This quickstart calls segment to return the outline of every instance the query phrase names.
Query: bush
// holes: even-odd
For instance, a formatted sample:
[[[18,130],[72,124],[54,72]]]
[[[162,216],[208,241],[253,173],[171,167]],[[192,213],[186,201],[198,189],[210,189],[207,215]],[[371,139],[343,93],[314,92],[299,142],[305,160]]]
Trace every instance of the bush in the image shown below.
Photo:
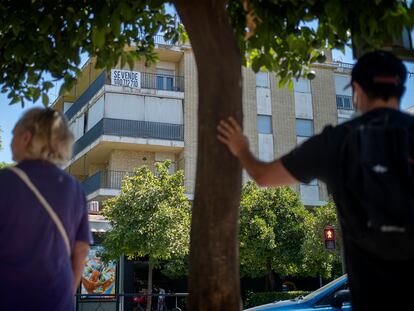
[[[300,291],[278,292],[260,292],[254,293],[256,292],[247,291],[246,298],[244,304],[244,308],[252,307],[273,302],[283,300],[293,299],[299,296],[304,296],[310,293],[309,291]]]

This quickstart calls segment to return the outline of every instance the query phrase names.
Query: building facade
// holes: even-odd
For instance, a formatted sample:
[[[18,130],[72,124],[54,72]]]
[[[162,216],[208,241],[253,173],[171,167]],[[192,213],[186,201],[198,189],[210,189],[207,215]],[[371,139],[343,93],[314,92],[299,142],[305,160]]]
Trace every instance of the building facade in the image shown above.
[[[55,109],[63,111],[69,120],[70,127],[75,137],[74,154],[65,169],[82,182],[89,202],[100,202],[119,193],[122,178],[133,172],[134,168],[144,165],[153,168],[155,163],[167,160],[172,160],[171,170],[184,169],[186,190],[189,198],[193,197],[195,178],[197,143],[197,70],[190,46],[171,45],[165,42],[156,46],[160,61],[153,66],[145,67],[144,62],[136,62],[132,70],[118,66],[110,71],[94,69],[94,59],[89,60],[83,67],[83,75],[69,93],[58,98],[53,105]],[[326,125],[342,123],[353,115],[351,89],[343,89],[349,82],[352,65],[334,62],[329,57],[327,63],[315,65],[316,76],[314,80],[300,79],[294,82],[293,90],[278,87],[278,82],[274,75],[264,72],[254,73],[251,69],[243,68],[243,103],[245,132],[249,139],[253,153],[262,160],[269,161],[286,153],[313,135],[321,132]],[[306,206],[322,205],[328,199],[325,186],[314,181],[296,188]],[[92,213],[99,211],[99,203],[90,206]],[[249,178],[244,173],[244,181]]]
[[[145,66],[143,61],[135,63],[133,68],[117,66],[109,71],[95,69],[95,60],[91,59],[82,67],[83,74],[72,90],[55,101],[52,107],[65,113],[75,137],[73,156],[64,169],[82,182],[89,204],[91,228],[95,232],[103,232],[109,229],[109,224],[98,214],[102,201],[119,193],[122,179],[133,172],[135,168],[144,165],[153,168],[156,162],[172,160],[171,170],[184,170],[187,197],[192,200],[194,193],[197,147],[197,69],[190,45],[173,45],[160,38],[156,38],[159,62],[149,67]],[[351,95],[351,90],[343,90],[349,82],[352,65],[334,62],[329,56],[326,63],[314,65],[316,76],[315,80],[300,79],[294,82],[293,90],[278,87],[278,82],[274,75],[266,72],[254,73],[251,69],[243,68],[243,90],[244,130],[249,139],[253,153],[260,159],[269,161],[286,153],[310,137],[322,131],[326,125],[342,123],[353,115]],[[301,184],[295,187],[306,206],[324,205],[328,199],[327,186],[315,180],[308,184]],[[244,172],[243,178],[246,182],[250,178]]]

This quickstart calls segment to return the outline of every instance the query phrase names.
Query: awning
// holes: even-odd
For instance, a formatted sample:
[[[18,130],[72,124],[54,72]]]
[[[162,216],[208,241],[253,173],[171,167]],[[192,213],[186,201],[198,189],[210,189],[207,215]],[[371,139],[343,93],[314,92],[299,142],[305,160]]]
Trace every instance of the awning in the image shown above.
[[[106,232],[111,230],[111,227],[108,221],[101,215],[96,215],[90,214],[88,218],[89,218],[89,223],[91,232]]]

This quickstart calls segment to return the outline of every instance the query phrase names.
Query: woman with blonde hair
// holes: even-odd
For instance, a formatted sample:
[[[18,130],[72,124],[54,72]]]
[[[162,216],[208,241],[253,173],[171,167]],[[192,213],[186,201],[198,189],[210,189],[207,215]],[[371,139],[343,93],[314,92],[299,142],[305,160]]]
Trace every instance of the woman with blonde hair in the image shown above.
[[[85,258],[86,258],[91,240],[85,194],[80,185],[73,177],[63,171],[59,166],[65,163],[70,157],[72,152],[73,136],[69,129],[65,117],[60,113],[49,108],[34,108],[25,113],[17,123],[13,131],[13,138],[11,146],[13,158],[17,165],[0,171],[0,292],[3,296],[0,300],[0,310],[33,310],[74,311],[74,294],[79,285]]]

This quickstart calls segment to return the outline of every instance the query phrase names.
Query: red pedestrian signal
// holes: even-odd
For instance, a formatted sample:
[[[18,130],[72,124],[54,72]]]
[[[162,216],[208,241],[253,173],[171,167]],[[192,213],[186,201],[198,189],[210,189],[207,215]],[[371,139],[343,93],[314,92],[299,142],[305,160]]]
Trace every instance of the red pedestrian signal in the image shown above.
[[[335,230],[333,226],[326,226],[324,229],[325,248],[328,250],[333,250],[336,248],[335,241]]]

